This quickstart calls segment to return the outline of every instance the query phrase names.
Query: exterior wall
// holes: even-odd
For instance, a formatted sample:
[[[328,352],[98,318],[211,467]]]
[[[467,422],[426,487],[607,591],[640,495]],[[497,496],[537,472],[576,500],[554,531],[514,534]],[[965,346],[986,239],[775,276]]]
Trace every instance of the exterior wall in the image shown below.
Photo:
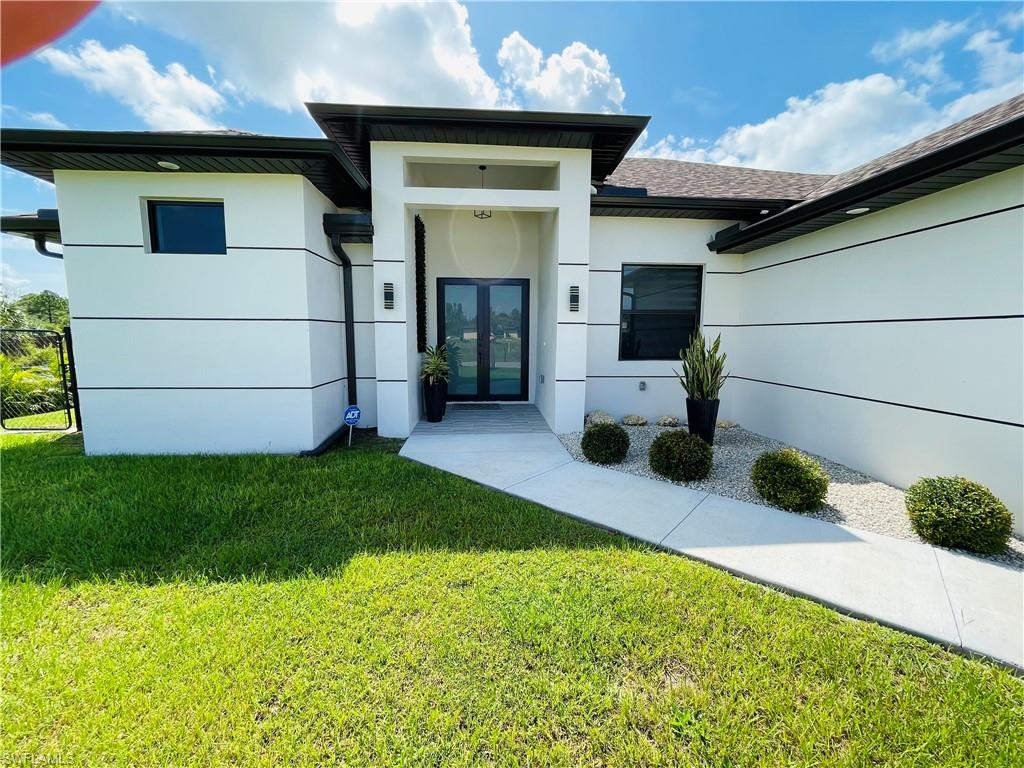
[[[322,212],[335,209],[300,176],[167,173],[113,173],[57,171],[56,179],[86,444],[88,453],[291,452],[312,449],[339,424],[345,401],[339,267],[319,230]],[[224,200],[227,254],[156,254],[148,252],[145,198]]]
[[[740,257],[714,255],[705,246],[715,232],[729,225],[728,221],[641,218],[592,217],[591,222],[591,250],[589,276],[591,306],[587,328],[587,372],[586,411],[604,410],[618,419],[629,413],[642,415],[653,421],[663,415],[674,415],[685,420],[685,394],[674,371],[679,369],[679,361],[619,361],[619,339],[621,296],[622,264],[701,265],[704,269],[701,309],[702,323],[717,318],[732,318],[737,311],[737,284],[734,277],[719,272],[738,268]],[[723,391],[720,419],[733,419],[734,396],[731,381]],[[722,331],[722,345],[733,364],[731,329],[709,328],[711,335]],[[639,388],[642,381],[647,386],[643,392]]]
[[[1024,169],[1014,169],[749,254],[734,274],[719,277],[739,287],[735,314],[705,310],[705,326],[711,331],[722,329],[734,377],[725,390],[736,420],[748,428],[842,462],[903,488],[922,476],[960,474],[989,486],[1014,512],[1018,532],[1024,530],[1024,427],[1024,211]]]
[[[538,286],[539,221],[541,214],[525,212],[495,211],[489,220],[477,220],[469,210],[433,209],[421,212],[426,235],[427,313],[427,338],[429,344],[443,343],[438,334],[437,311],[437,281],[438,277],[516,278],[529,280],[530,288],[528,355],[530,360],[529,401],[534,401],[536,380],[532,364],[536,357],[538,323],[536,293]]]
[[[383,436],[407,436],[420,417],[419,355],[415,347],[415,291],[413,247],[413,215],[433,210],[461,212],[483,207],[498,212],[557,212],[559,225],[554,231],[555,295],[559,297],[551,326],[532,329],[539,340],[547,336],[555,351],[553,371],[544,375],[555,391],[542,411],[554,430],[563,432],[581,428],[583,418],[586,356],[585,311],[569,315],[567,305],[569,285],[586,285],[589,243],[590,152],[582,150],[391,142],[371,142],[371,153],[374,236],[374,277],[373,294],[379,431]],[[558,165],[558,189],[477,189],[462,187],[414,186],[416,174],[406,174],[408,160],[439,162],[453,161],[492,164],[528,162]],[[395,284],[395,309],[383,309],[383,283]],[[490,254],[498,247],[496,239],[487,249]],[[539,373],[533,372],[536,390]]]

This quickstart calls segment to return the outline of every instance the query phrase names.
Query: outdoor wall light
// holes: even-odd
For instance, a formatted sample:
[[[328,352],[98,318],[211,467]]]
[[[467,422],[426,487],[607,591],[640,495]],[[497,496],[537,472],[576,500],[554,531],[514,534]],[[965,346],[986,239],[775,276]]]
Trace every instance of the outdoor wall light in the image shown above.
[[[180,170],[180,166],[178,164],[168,161],[160,160],[162,161],[157,161],[156,165],[161,168],[167,170],[175,171]]]
[[[569,289],[569,312],[578,312],[580,304],[580,290],[578,285],[572,285]]]
[[[395,299],[395,292],[394,283],[389,282],[385,282],[383,286],[383,297],[384,309],[391,310],[389,309],[394,309]]]

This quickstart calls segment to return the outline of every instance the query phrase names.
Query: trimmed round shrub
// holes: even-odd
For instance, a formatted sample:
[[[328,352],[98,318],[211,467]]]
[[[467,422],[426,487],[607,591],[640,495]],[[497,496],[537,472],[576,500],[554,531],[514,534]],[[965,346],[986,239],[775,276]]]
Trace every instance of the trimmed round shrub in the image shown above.
[[[669,431],[658,435],[652,443],[648,457],[650,467],[656,473],[672,480],[684,482],[703,479],[709,475],[712,467],[712,448],[700,438],[685,431]]]
[[[905,495],[905,504],[913,527],[921,538],[938,546],[963,549],[986,554],[994,554],[1005,550],[1012,528],[1012,516],[1006,506],[985,486],[962,477],[922,478],[908,488]]]
[[[680,421],[676,416],[670,415],[660,416],[656,423],[660,427],[665,427],[674,428],[680,426]]]
[[[756,492],[772,505],[788,510],[801,512],[816,509],[824,500],[828,489],[829,479],[827,474],[817,461],[795,449],[788,448],[764,453],[755,461],[751,473],[751,479]]]
[[[619,424],[598,422],[587,427],[582,438],[581,445],[584,456],[591,462],[602,464],[620,463],[626,456],[630,443],[629,438],[625,430]]]
[[[624,426],[645,426],[648,422],[646,418],[642,416],[634,414],[630,414],[623,417],[622,422]]]

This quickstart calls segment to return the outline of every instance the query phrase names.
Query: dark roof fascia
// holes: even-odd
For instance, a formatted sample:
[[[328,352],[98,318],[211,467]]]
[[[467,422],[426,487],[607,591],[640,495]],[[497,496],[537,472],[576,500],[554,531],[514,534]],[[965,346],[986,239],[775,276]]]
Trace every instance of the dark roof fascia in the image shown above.
[[[0,230],[4,233],[34,239],[38,235],[42,234],[47,242],[56,243],[61,243],[60,223],[55,210],[49,209],[41,209],[37,214],[6,216],[0,217]]]
[[[330,121],[341,119],[356,120],[367,125],[380,124],[395,124],[433,126],[469,125],[492,129],[520,127],[583,132],[624,131],[632,134],[632,138],[625,142],[618,152],[606,175],[611,173],[624,157],[650,121],[651,116],[586,113],[568,113],[535,111],[360,105],[308,102],[305,107],[326,136],[333,136]]]
[[[272,156],[286,158],[322,157],[327,156],[334,160],[346,171],[361,190],[367,190],[369,183],[334,142],[325,138],[284,137],[238,135],[146,132],[68,131],[60,130],[11,128],[0,130],[0,145],[4,151],[33,151],[107,153],[125,152],[212,155],[244,157],[249,156]]]
[[[849,208],[882,194],[894,191],[939,174],[1019,145],[1024,139],[1024,117],[1018,117],[894,168],[817,199],[797,205],[768,218],[744,227],[733,226],[718,232],[708,244],[708,249],[718,253],[730,253],[732,249],[752,243],[758,239],[831,213]]]
[[[673,197],[622,195],[599,194],[591,196],[591,215],[601,215],[602,210],[627,208],[637,211],[655,211],[685,219],[689,212],[721,213],[722,218],[748,220],[755,220],[763,217],[762,211],[767,210],[770,214],[779,212],[799,202],[795,200],[770,198],[721,198],[699,197]]]

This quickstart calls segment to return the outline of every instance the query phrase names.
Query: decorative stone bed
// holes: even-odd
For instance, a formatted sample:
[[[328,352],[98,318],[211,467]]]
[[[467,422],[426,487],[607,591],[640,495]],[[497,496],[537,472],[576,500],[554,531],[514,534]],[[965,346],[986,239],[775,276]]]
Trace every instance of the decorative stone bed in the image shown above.
[[[804,514],[826,521],[909,540],[921,541],[912,528],[905,510],[903,491],[833,461],[815,456],[831,478],[826,503],[818,510]],[[767,451],[788,447],[786,444],[748,431],[737,426],[716,429],[712,472],[705,480],[678,484],[690,488],[759,504],[768,504],[756,494],[750,481],[750,471],[757,457]],[[672,482],[654,473],[648,465],[647,454],[654,437],[668,429],[655,426],[624,426],[630,438],[630,446],[626,459],[620,464],[605,465],[611,469],[668,482]],[[1006,553],[990,556],[970,554],[1024,570],[1024,540],[1012,536]],[[580,448],[582,432],[561,435],[560,439],[570,454],[578,461],[587,462]]]

